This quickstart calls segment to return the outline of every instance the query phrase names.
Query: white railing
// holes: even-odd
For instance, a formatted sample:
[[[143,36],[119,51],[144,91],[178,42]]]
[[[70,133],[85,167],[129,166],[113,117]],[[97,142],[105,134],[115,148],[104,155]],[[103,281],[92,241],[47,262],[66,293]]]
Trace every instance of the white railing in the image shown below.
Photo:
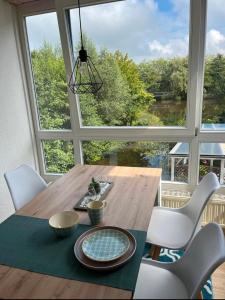
[[[225,195],[219,194],[213,194],[212,198],[207,206],[204,211],[203,216],[203,223],[205,224],[211,222],[215,222],[219,224],[223,227],[225,227]],[[191,194],[188,192],[177,191],[173,191],[169,190],[171,191],[162,191],[162,206],[173,208],[178,208],[182,206],[189,201]]]

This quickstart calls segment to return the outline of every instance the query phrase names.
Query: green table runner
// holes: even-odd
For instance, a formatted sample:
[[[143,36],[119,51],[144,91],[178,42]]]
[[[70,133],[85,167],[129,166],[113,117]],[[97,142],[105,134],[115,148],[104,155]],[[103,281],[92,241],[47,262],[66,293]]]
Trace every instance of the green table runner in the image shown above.
[[[146,232],[133,230],[129,230],[137,240],[137,249],[134,256],[127,264],[116,270],[108,272],[99,272],[87,269],[79,263],[75,257],[73,248],[76,240],[82,233],[90,229],[91,226],[80,224],[72,236],[65,238],[58,238],[51,229],[48,224],[48,220],[21,216],[13,215],[0,225],[0,264],[9,266],[34,272],[63,278],[104,285],[121,289],[134,291],[145,242],[146,236]]]

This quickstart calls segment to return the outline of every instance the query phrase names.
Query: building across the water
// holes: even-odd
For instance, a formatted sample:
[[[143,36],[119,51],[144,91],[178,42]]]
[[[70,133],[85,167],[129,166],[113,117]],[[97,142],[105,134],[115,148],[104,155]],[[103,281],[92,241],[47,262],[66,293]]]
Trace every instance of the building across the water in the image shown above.
[[[204,172],[204,167],[216,173],[220,179],[220,183],[224,185],[224,180],[225,170],[224,166],[225,160],[225,143],[200,143],[200,174],[201,176],[201,171]],[[177,143],[172,149],[169,153],[170,161],[171,159],[171,181],[175,181],[177,169],[180,168],[177,166],[182,166],[187,168],[188,164],[189,148],[189,143]],[[203,131],[208,129],[217,131],[221,130],[225,130],[225,124],[203,124]]]

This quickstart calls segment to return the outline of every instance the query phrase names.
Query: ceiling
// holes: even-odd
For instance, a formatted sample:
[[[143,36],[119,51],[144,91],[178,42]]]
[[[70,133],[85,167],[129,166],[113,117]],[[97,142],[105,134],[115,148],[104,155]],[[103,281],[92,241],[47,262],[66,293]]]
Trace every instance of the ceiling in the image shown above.
[[[39,1],[37,0],[8,0],[8,2],[15,5],[19,5],[30,2]]]

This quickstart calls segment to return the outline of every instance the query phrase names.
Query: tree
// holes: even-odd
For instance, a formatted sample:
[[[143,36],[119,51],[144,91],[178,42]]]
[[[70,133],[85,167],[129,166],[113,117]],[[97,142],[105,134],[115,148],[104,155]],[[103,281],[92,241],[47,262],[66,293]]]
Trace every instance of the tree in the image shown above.
[[[171,60],[171,65],[170,84],[170,89],[175,97],[179,98],[182,100],[186,100],[187,98],[187,68],[188,70],[187,58],[175,58]]]
[[[204,97],[205,101],[203,101],[203,123],[225,123],[225,107],[223,103],[225,96],[225,56],[221,55],[220,53],[215,56],[212,55],[207,57],[206,56],[205,65],[204,91]],[[206,101],[212,99],[208,102]],[[210,105],[210,102],[213,104]]]
[[[160,120],[149,112],[147,117],[143,117],[143,112],[148,111],[153,103],[154,99],[153,95],[146,91],[144,82],[141,79],[137,66],[128,56],[116,51],[114,54],[106,49],[104,49],[98,52],[91,40],[84,34],[84,44],[87,51],[97,68],[103,80],[103,86],[97,95],[80,95],[80,103],[83,120],[83,124],[92,126],[97,125],[117,126],[150,125],[154,125],[158,122],[160,124]],[[78,51],[80,48],[80,43],[74,48]]]
[[[138,67],[142,81],[145,83],[145,86],[147,90],[153,93],[163,92],[167,92],[170,90],[169,77],[169,61],[161,58],[159,59],[147,61],[144,61],[139,64]]]
[[[205,85],[206,93],[215,96],[213,97],[218,97],[223,99],[225,96],[225,56],[221,55],[222,54],[217,54],[217,55],[213,57],[209,57],[206,64],[205,81]]]
[[[162,74],[160,60],[157,60],[147,61],[146,60],[137,65],[139,71],[140,77],[143,82],[145,85],[146,90],[154,94],[156,92],[160,91],[160,85]]]
[[[91,94],[83,94],[76,97],[79,99],[80,108],[82,119],[82,125],[85,126],[100,126],[104,125],[104,123],[98,113],[97,108],[98,104],[96,98]]]
[[[102,118],[104,125],[113,126],[123,126],[127,124],[123,122],[127,113],[127,102],[129,98],[130,94],[129,86],[123,78],[118,65],[113,55],[106,50],[102,50],[99,56],[99,62],[97,66],[101,75],[103,81],[103,85],[101,89],[98,93],[96,98],[98,103],[97,105],[98,115]]]
[[[46,129],[71,129],[70,120],[70,115],[68,98],[66,78],[64,62],[62,56],[62,54],[59,47],[54,48],[45,42],[42,47],[38,50],[32,51],[31,55],[35,86],[39,112],[40,124],[41,128]]]
[[[126,124],[130,126],[135,125],[139,123],[138,125],[142,125],[138,119],[140,112],[148,110],[155,100],[153,95],[146,91],[144,82],[141,80],[138,68],[132,59],[129,59],[127,54],[123,55],[120,51],[116,51],[114,55],[120,69],[122,76],[127,83],[129,88],[129,96],[127,106],[126,116],[124,120]],[[150,125],[152,124],[147,124]]]
[[[147,90],[157,94],[163,95],[158,99],[169,97],[168,98],[174,97],[179,99],[186,100],[187,96],[187,73],[188,65],[187,58],[186,58],[161,59],[163,58],[147,62],[142,62],[139,66],[139,71],[141,75],[141,79],[145,81]]]
[[[81,112],[82,116],[82,125],[85,126],[99,126],[103,125],[103,123],[102,119],[99,115],[97,110],[98,102],[96,98],[93,94],[81,94],[77,96],[76,97],[79,102]],[[86,49],[88,54],[91,58],[95,65],[98,63],[98,54],[96,49],[92,41],[88,38],[86,34],[83,34],[83,41],[85,49]],[[75,60],[78,55],[81,47],[81,43],[80,42],[74,47],[75,51]]]
[[[72,142],[68,141],[58,140],[54,140],[52,141],[45,141],[43,142],[43,146],[45,162],[45,167],[47,172],[52,173],[65,173],[69,171],[74,165],[73,145]]]

